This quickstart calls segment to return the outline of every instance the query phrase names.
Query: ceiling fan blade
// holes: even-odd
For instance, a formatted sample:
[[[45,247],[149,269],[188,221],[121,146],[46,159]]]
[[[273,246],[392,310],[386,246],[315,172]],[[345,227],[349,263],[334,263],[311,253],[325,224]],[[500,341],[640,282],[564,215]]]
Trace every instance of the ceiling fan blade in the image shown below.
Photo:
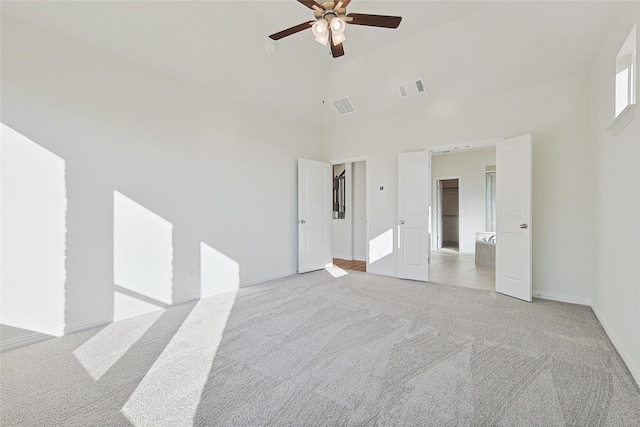
[[[330,31],[329,44],[330,42],[332,57],[335,58],[340,57],[344,55],[344,52],[343,43],[337,44],[339,45],[334,45],[332,37]]]
[[[341,8],[343,8],[343,9],[347,7],[351,0],[342,0],[342,4],[343,3]]]
[[[312,27],[310,26],[316,21],[308,21],[287,29],[271,35],[268,37],[274,40],[278,40],[288,36]]]
[[[394,29],[398,27],[403,17],[396,16],[374,15],[353,13],[346,16],[353,19],[348,23],[351,24],[376,27],[388,28],[392,28]]]
[[[313,0],[296,0],[300,3],[311,9],[318,10],[324,10],[324,7],[320,4]]]

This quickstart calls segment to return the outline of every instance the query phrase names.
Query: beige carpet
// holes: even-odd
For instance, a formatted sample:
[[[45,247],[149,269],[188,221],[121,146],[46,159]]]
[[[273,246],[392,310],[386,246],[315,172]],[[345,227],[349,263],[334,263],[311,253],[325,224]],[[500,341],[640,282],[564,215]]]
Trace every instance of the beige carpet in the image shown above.
[[[337,279],[323,271],[278,280],[147,315],[1,354],[1,426],[198,426],[412,425],[535,426],[628,426],[640,423],[640,392],[589,308],[541,300],[526,303],[488,291],[400,280],[354,272]]]

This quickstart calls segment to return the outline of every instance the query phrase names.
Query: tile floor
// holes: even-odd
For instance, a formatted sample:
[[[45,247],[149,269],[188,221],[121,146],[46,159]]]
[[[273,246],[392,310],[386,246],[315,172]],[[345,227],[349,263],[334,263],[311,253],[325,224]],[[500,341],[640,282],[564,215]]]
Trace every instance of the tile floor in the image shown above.
[[[495,268],[475,266],[475,254],[463,253],[448,249],[439,249],[441,250],[431,252],[431,270],[430,281],[438,283],[456,285],[465,287],[495,291]]]

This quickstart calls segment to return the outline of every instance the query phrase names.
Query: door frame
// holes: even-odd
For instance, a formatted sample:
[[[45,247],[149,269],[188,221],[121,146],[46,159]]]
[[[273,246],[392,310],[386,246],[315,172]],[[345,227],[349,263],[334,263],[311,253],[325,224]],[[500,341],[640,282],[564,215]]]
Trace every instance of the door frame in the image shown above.
[[[440,231],[440,220],[442,216],[442,212],[438,212],[440,215],[435,215],[434,205],[438,205],[438,199],[440,196],[437,186],[438,182],[443,180],[458,179],[459,188],[461,187],[462,177],[458,175],[456,176],[432,176],[432,193],[431,208],[432,216],[431,220],[432,234],[431,250],[438,250],[438,238],[442,238]],[[458,221],[459,251],[460,253],[462,247],[463,213],[463,206],[461,202],[462,199],[460,190],[459,189],[458,200],[459,204],[458,209],[459,216]]]
[[[335,159],[328,162],[332,165],[347,163],[365,162],[365,176],[366,174],[365,183],[365,216],[366,214],[365,223],[365,261],[366,271],[369,272],[369,259],[370,261],[369,252],[370,230],[369,222],[370,214],[370,178],[369,155],[361,155],[352,157]],[[353,241],[351,247],[353,249]],[[350,225],[353,225],[352,221]]]
[[[430,152],[431,158],[435,154],[453,154],[457,152],[464,152],[469,150],[495,147],[497,142],[503,141],[507,138],[503,136],[501,137],[497,137],[478,140],[453,142],[451,143],[440,144],[426,147],[426,150]],[[461,203],[459,206],[459,235],[462,239],[462,213],[463,207]],[[435,188],[435,179],[449,179],[446,177],[437,177],[431,176],[429,180],[433,181],[430,184],[432,188]],[[434,227],[438,225],[432,217],[430,220],[430,226]],[[452,176],[451,179],[459,179],[459,185],[460,183],[461,177],[457,176]],[[438,242],[432,243],[432,249],[436,249],[437,243]],[[431,201],[432,205],[435,199],[433,196]],[[433,212],[433,204],[431,207],[431,212]],[[434,241],[437,239],[431,239]]]
[[[497,142],[506,140],[506,137],[502,136],[503,137],[497,137],[478,140],[454,142],[434,145],[425,147],[425,150],[429,152],[429,157],[431,161],[433,154],[449,154],[476,149],[495,147]],[[429,207],[431,218],[429,218],[429,226],[432,227],[433,221],[433,208],[432,210],[433,196],[430,201],[430,207]],[[434,178],[430,175],[428,184],[432,189]]]

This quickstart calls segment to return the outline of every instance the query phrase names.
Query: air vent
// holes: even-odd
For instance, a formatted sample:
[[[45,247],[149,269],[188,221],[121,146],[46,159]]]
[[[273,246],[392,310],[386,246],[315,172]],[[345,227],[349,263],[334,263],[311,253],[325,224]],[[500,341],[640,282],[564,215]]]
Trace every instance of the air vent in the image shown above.
[[[398,86],[398,89],[401,97],[404,98],[420,94],[426,92],[424,83],[422,79],[417,80],[413,81],[402,84]]]
[[[334,100],[332,102],[337,111],[339,115],[345,115],[350,114],[355,112],[355,110],[349,98],[345,97],[340,99]]]

